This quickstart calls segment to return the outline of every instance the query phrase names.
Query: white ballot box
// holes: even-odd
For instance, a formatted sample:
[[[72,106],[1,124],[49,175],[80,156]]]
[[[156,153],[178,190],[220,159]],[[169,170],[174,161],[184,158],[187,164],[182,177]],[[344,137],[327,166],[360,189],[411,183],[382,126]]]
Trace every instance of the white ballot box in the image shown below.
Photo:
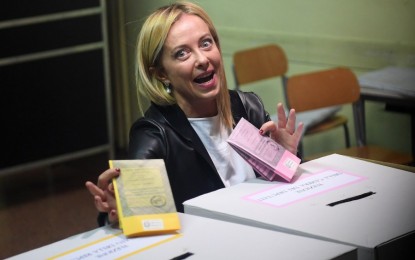
[[[344,156],[334,154],[301,164],[292,183],[272,182],[258,179],[206,194],[184,202],[185,213],[203,216],[292,234],[350,245],[358,247],[358,259],[404,259],[405,253],[414,254],[412,248],[415,244],[415,173],[404,171]]]
[[[170,234],[143,237],[127,238],[123,235],[121,230],[108,226],[80,234],[52,244],[16,256],[9,259],[145,259],[187,259],[226,260],[231,259],[246,260],[259,259],[263,260],[272,259],[302,260],[307,259],[357,259],[357,251],[356,247],[309,238],[242,225],[179,213],[182,229],[178,232]]]

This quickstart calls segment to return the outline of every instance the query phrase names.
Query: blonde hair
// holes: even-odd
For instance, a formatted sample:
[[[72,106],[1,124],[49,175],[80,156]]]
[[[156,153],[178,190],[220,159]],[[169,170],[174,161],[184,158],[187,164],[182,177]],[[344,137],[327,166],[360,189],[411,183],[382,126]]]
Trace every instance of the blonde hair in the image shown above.
[[[219,50],[221,52],[217,31],[207,13],[199,6],[193,3],[187,2],[176,2],[158,9],[151,14],[146,20],[143,25],[139,35],[137,47],[137,62],[136,75],[137,91],[139,102],[139,107],[141,114],[143,111],[142,98],[146,98],[156,104],[162,106],[176,104],[175,98],[167,92],[164,85],[160,81],[157,76],[157,70],[161,69],[161,56],[164,44],[171,27],[180,17],[184,13],[198,16],[206,23]],[[222,85],[217,98],[217,107],[220,119],[227,127],[231,128],[233,124],[229,94],[223,65],[218,73]]]

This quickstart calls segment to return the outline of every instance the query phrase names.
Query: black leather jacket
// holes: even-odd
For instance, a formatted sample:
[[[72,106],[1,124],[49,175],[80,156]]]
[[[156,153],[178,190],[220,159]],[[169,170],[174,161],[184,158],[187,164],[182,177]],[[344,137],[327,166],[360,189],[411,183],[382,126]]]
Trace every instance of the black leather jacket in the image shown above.
[[[129,152],[129,158],[134,159],[164,159],[177,210],[183,213],[183,207],[182,203],[187,200],[198,196],[225,187],[207,151],[202,142],[190,124],[183,111],[177,105],[165,106],[151,105],[143,117],[137,120],[132,126],[130,131]],[[271,120],[269,114],[265,111],[261,99],[255,94],[251,92],[243,92],[230,90],[231,105],[232,113],[235,123],[239,122],[242,116],[258,128],[264,123]],[[103,225],[103,215],[99,219],[100,225]]]

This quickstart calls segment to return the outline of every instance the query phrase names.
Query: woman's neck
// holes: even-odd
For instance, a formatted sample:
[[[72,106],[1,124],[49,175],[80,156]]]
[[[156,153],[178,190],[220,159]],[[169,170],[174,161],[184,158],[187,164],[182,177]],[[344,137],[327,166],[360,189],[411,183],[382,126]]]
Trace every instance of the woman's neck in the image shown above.
[[[191,104],[187,103],[183,104],[178,104],[185,114],[187,118],[197,118],[212,117],[217,115],[218,113],[216,102],[217,101],[211,101],[207,102],[199,102]]]

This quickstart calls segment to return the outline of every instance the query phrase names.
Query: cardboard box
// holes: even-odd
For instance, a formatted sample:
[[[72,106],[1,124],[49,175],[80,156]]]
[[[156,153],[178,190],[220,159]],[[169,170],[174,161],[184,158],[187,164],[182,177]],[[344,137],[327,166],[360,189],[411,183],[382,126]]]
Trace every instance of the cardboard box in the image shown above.
[[[99,256],[103,259],[162,259],[187,259],[186,255],[191,259],[228,259],[249,260],[253,259],[270,260],[278,259],[301,260],[305,259],[310,260],[332,259],[343,260],[352,260],[357,259],[357,251],[356,247],[349,246],[298,236],[221,221],[178,213],[182,224],[182,229],[174,237],[162,240],[157,240],[156,236],[127,238],[117,229],[108,226],[80,234],[58,242],[16,256],[9,259],[47,259],[61,256],[67,259],[95,259]],[[154,238],[153,242],[147,242]],[[117,236],[112,239],[112,235]]]
[[[184,203],[185,213],[193,214],[247,225],[345,244],[358,247],[358,259],[401,259],[405,256],[413,254],[412,248],[415,244],[415,173],[400,170],[340,155],[335,154],[301,164],[298,170],[293,184],[285,184],[257,179],[197,197]],[[341,173],[346,177],[347,184],[335,186],[329,189],[317,192],[307,197],[302,197],[281,191],[281,185],[297,185],[303,187],[300,183],[305,183],[308,177],[308,188],[316,187],[317,177],[332,170]],[[277,206],[252,200],[257,194],[264,194],[264,191],[272,191],[275,196],[282,194],[287,195],[284,199],[286,203],[281,203]],[[338,202],[348,198],[349,201],[333,206],[328,205],[334,202]],[[287,187],[286,190],[298,190],[297,187]]]

